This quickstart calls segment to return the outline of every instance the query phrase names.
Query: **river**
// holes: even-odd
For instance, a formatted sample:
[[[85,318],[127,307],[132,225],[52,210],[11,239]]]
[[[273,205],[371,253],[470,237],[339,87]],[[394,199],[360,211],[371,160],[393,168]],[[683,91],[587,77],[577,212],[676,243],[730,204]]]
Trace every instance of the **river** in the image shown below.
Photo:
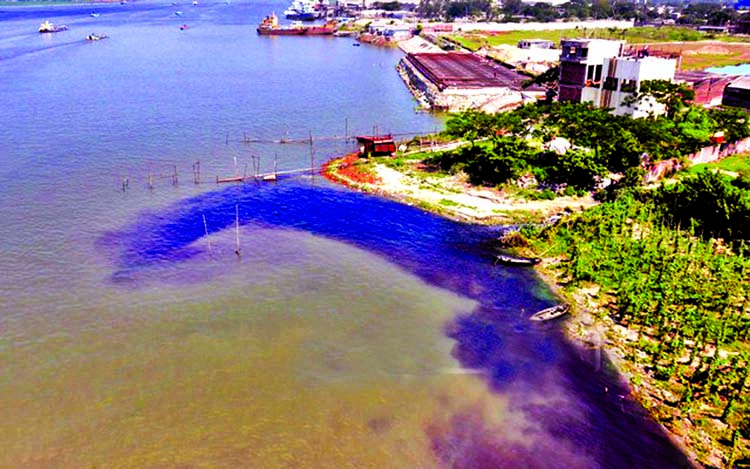
[[[205,467],[685,467],[684,455],[627,395],[627,388],[614,369],[566,341],[555,324],[531,325],[526,316],[556,300],[531,270],[493,266],[487,243],[498,231],[458,223],[370,195],[355,193],[304,173],[269,183],[217,186],[216,177],[264,171],[303,169],[353,149],[351,141],[322,138],[375,132],[424,133],[441,127],[441,118],[415,111],[415,103],[395,71],[399,50],[354,46],[348,38],[258,37],[253,29],[264,15],[285,9],[285,2],[144,2],[0,8],[0,279],[0,467],[178,466]],[[69,31],[41,35],[35,31],[44,19],[69,26]],[[283,138],[312,138],[313,145],[268,143]],[[105,41],[85,42],[89,33],[107,34]]]

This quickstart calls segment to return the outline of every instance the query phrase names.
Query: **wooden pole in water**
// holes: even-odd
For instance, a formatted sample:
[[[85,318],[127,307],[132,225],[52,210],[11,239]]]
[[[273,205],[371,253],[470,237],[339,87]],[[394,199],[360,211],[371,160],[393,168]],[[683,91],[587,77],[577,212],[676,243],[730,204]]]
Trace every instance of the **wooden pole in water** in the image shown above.
[[[278,179],[277,178],[277,154],[275,154],[274,159],[274,180]]]
[[[238,207],[237,203],[235,207],[236,209],[235,231],[236,239],[236,248],[235,253],[239,258],[241,255],[241,250],[239,238],[239,226],[238,211]]]
[[[175,187],[178,183],[177,166],[175,165],[173,165],[173,185],[175,185]]]
[[[153,181],[153,177],[152,173],[151,168],[149,168],[149,172],[148,179],[149,189],[152,190],[154,189]]]
[[[205,213],[202,213],[202,217],[204,226],[204,230],[206,238],[208,245],[209,256],[212,256],[212,248],[207,227],[207,223],[205,215]]]
[[[255,179],[258,179],[260,175],[261,161],[261,157],[262,156],[258,155],[258,162],[255,177]]]
[[[200,184],[200,161],[198,160],[193,164],[194,182],[196,184]]]
[[[312,134],[310,130],[309,144],[310,146],[311,167],[310,169],[311,173],[311,177],[315,178],[314,177],[314,156],[313,143]]]
[[[345,118],[345,142],[348,142],[349,138],[348,137],[348,118]]]

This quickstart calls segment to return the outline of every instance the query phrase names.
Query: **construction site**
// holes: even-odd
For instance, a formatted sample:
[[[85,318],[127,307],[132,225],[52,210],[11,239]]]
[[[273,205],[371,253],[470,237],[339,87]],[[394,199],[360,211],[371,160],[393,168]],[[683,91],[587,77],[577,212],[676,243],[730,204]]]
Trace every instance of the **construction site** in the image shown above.
[[[422,106],[427,109],[453,112],[473,108],[491,112],[496,112],[512,108],[524,102],[544,98],[546,91],[543,87],[532,85],[526,88],[522,86],[529,78],[489,60],[470,53],[456,52],[428,52],[426,53],[409,53],[399,63],[397,68],[402,78]]]

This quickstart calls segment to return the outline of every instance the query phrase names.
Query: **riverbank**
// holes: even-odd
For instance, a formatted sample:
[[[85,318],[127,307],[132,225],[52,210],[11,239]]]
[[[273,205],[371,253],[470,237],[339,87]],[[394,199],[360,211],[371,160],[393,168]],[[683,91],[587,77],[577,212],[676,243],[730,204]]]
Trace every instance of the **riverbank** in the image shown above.
[[[523,192],[507,188],[503,190],[470,185],[465,175],[447,175],[432,171],[419,160],[361,159],[354,153],[331,161],[324,166],[323,173],[328,179],[354,189],[374,193],[460,221],[483,224],[506,224],[541,221],[557,213],[583,210],[596,204],[592,197],[558,197],[552,200],[530,200],[523,197]]]
[[[716,413],[713,407],[688,408],[680,404],[680,392],[674,382],[659,377],[645,359],[648,350],[662,341],[657,334],[645,333],[642,327],[616,320],[618,299],[613,292],[591,282],[575,287],[571,287],[571,280],[566,274],[566,257],[558,254],[554,257],[547,257],[536,270],[549,286],[573,305],[573,313],[564,323],[565,334],[581,347],[582,354],[587,356],[595,367],[600,366],[599,355],[604,352],[631,387],[631,393],[620,398],[636,400],[664,429],[697,466],[725,467],[727,460],[744,458],[742,442],[735,451],[726,441],[731,429]],[[518,194],[471,186],[460,176],[449,176],[429,172],[420,161],[378,159],[374,161],[359,159],[355,153],[333,162],[325,168],[325,174],[330,179],[356,189],[375,193],[458,220],[474,223],[512,223],[536,221],[563,211],[581,211],[596,204],[589,198],[560,198],[550,201],[523,200]],[[544,244],[528,246],[525,254],[543,256],[555,240],[545,240]]]
[[[535,270],[553,291],[573,305],[573,312],[562,325],[566,336],[582,349],[587,351],[593,366],[598,370],[602,351],[630,386],[631,394],[617,396],[621,399],[632,399],[638,402],[664,430],[696,467],[723,467],[727,454],[719,448],[715,438],[702,427],[710,422],[693,419],[690,415],[668,406],[667,402],[676,400],[676,396],[663,389],[645,366],[632,359],[645,351],[637,351],[640,343],[638,331],[613,321],[611,308],[618,301],[613,295],[603,293],[601,287],[594,284],[569,290],[565,288],[567,281],[559,270],[560,258],[544,258]],[[727,427],[714,419],[709,424]]]

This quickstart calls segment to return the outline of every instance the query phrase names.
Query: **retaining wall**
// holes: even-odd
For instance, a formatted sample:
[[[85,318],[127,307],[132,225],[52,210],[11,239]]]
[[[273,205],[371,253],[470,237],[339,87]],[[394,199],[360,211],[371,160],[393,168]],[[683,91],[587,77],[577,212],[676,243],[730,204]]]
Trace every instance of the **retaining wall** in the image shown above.
[[[704,147],[697,152],[686,156],[686,159],[693,164],[700,164],[713,162],[734,154],[750,152],[750,137],[736,142],[720,144]],[[647,167],[647,173],[644,179],[645,183],[653,183],[663,178],[666,174],[670,174],[682,168],[679,160],[673,159],[654,162]]]

